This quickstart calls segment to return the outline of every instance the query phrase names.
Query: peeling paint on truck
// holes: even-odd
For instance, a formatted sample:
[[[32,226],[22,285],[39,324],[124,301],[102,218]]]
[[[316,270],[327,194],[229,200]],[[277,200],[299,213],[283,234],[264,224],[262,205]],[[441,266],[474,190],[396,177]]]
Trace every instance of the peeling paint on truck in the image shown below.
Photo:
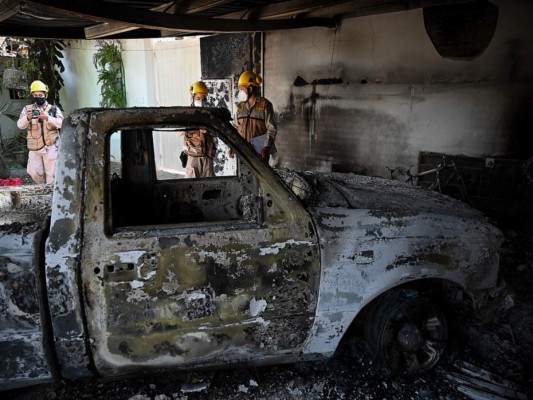
[[[41,360],[12,375],[0,375],[1,388],[32,383],[27,376],[44,379],[124,375],[170,368],[186,368],[237,363],[262,364],[331,356],[359,312],[376,298],[399,285],[428,279],[453,283],[473,299],[474,306],[480,309],[497,285],[501,233],[478,212],[442,195],[384,180],[347,174],[271,170],[229,124],[229,114],[223,110],[174,107],[113,110],[91,109],[76,111],[66,120],[51,208],[34,223],[30,212],[18,211],[0,220],[0,248],[13,255],[19,241],[24,263],[13,256],[1,256],[0,310],[10,310],[0,315],[22,324],[26,316],[13,307],[12,287],[20,271],[28,272],[23,285],[42,282],[43,292],[32,295],[40,311],[33,314],[33,336],[44,330],[39,350],[32,350]],[[237,171],[235,175],[205,179],[157,179],[155,168],[152,130],[173,131],[203,125],[237,154]],[[4,343],[16,343],[20,355],[28,354],[29,339],[19,340],[18,328],[1,332]],[[0,207],[12,210],[32,197],[9,194],[5,197],[0,189]],[[122,148],[119,166],[111,159],[110,136],[118,132]],[[54,350],[58,368],[52,366]],[[45,329],[41,331],[40,318],[44,318]],[[50,230],[45,227],[50,214]],[[52,340],[47,346],[44,335]]]

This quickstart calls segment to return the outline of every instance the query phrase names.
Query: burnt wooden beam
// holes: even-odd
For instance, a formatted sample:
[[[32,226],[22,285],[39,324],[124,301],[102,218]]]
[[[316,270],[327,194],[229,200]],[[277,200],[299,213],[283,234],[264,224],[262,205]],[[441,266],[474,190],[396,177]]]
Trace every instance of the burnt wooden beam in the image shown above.
[[[323,0],[290,0],[282,2],[231,13],[223,16],[225,18],[242,18],[267,19],[293,17],[293,16],[336,4],[353,3],[352,0],[331,1]]]
[[[85,34],[85,38],[90,39],[97,39],[112,36],[134,30],[139,28],[128,25],[126,25],[119,23],[105,22],[100,24],[88,27],[84,29]],[[167,12],[168,9],[172,8],[175,2],[173,1],[150,9],[151,11],[162,12]]]
[[[175,14],[186,14],[199,12],[203,11],[208,10],[214,7],[230,3],[234,0],[192,0],[190,1],[184,1],[176,2],[173,7]]]
[[[171,14],[177,14],[181,13],[188,14],[203,11],[210,8],[228,3],[233,0],[193,0],[188,2],[180,2],[179,4],[174,1],[149,9],[152,11],[161,12]],[[112,23],[106,22],[101,24],[96,25],[85,28],[85,37],[88,39],[97,39],[111,36],[134,30],[139,28],[119,23]]]
[[[32,38],[53,39],[84,39],[83,31],[78,28],[47,28],[45,32],[41,27],[24,26],[19,24],[12,24],[2,23],[0,26],[0,36],[28,37]]]
[[[290,0],[279,3],[272,4],[251,9],[245,11],[239,11],[224,15],[223,18],[264,19],[285,18],[299,16],[302,18],[331,16],[354,17],[400,11],[437,5],[463,3],[475,0],[420,0],[416,1],[412,0],[339,0],[335,1],[313,0]]]
[[[61,0],[40,0],[38,1],[27,1],[36,7],[41,6],[49,12],[57,13],[100,22],[116,22],[133,27],[157,30],[172,30],[182,32],[209,33],[238,32],[256,32],[274,30],[283,30],[318,26],[332,28],[338,23],[332,18],[316,18],[277,20],[239,20],[197,17],[188,15],[173,15],[114,4],[98,0],[85,1]]]
[[[313,10],[305,14],[305,18],[310,17],[314,18],[341,15],[345,18],[357,17],[402,11],[438,5],[445,5],[471,2],[472,0],[424,0],[412,1],[400,0],[396,1],[392,0],[353,0],[339,4],[334,4]]]
[[[19,6],[21,1],[17,0],[0,0],[0,21],[3,21],[18,13],[20,8]]]

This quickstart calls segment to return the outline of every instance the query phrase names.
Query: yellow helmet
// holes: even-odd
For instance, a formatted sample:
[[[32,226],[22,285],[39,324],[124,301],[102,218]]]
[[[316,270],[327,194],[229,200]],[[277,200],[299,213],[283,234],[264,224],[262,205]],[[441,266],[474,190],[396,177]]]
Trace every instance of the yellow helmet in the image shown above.
[[[48,86],[42,82],[38,80],[34,81],[33,81],[30,87],[30,92],[42,91],[48,93]]]
[[[191,95],[196,94],[203,94],[207,95],[208,93],[208,89],[205,83],[201,81],[196,81],[198,82],[194,82],[190,87],[190,93]]]
[[[259,86],[262,82],[262,78],[258,75],[253,72],[249,71],[245,71],[240,75],[238,83],[238,86],[247,86],[245,87],[254,86]]]

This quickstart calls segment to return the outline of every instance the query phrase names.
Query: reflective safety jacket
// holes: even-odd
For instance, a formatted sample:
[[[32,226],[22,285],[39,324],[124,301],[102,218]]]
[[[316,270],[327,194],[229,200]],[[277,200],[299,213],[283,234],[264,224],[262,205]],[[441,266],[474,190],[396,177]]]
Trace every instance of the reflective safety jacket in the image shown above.
[[[35,105],[27,105],[22,111],[17,124],[20,129],[27,129],[27,146],[29,151],[36,151],[41,149],[46,145],[51,145],[56,143],[63,120],[63,116],[60,109],[49,104],[45,103],[41,108]],[[37,110],[39,113],[46,112],[49,116],[48,121],[41,121],[36,118],[32,118],[29,122],[27,116],[32,114],[33,110]]]
[[[202,133],[198,130],[199,131],[189,131],[184,133],[184,151],[188,156],[197,157],[201,157],[206,156],[210,158],[214,158],[216,151],[216,146],[212,135],[208,133]]]
[[[258,97],[253,105],[249,106],[248,102],[240,102],[237,107],[236,118],[236,127],[240,135],[249,142],[255,137],[267,134],[264,146],[273,146],[277,132],[277,128],[272,105],[270,101],[262,97]]]

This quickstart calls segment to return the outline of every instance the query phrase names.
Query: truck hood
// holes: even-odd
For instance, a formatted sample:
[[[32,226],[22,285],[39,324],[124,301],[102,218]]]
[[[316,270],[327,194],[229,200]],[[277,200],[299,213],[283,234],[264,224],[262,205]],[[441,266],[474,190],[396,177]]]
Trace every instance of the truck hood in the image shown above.
[[[375,177],[362,176],[349,173],[319,172],[299,172],[288,170],[275,170],[289,187],[302,201],[307,209],[331,207],[335,208],[366,209],[382,214],[396,214],[400,215],[426,213],[440,214],[462,218],[477,219],[485,219],[483,214],[460,201],[434,191],[396,181]]]

